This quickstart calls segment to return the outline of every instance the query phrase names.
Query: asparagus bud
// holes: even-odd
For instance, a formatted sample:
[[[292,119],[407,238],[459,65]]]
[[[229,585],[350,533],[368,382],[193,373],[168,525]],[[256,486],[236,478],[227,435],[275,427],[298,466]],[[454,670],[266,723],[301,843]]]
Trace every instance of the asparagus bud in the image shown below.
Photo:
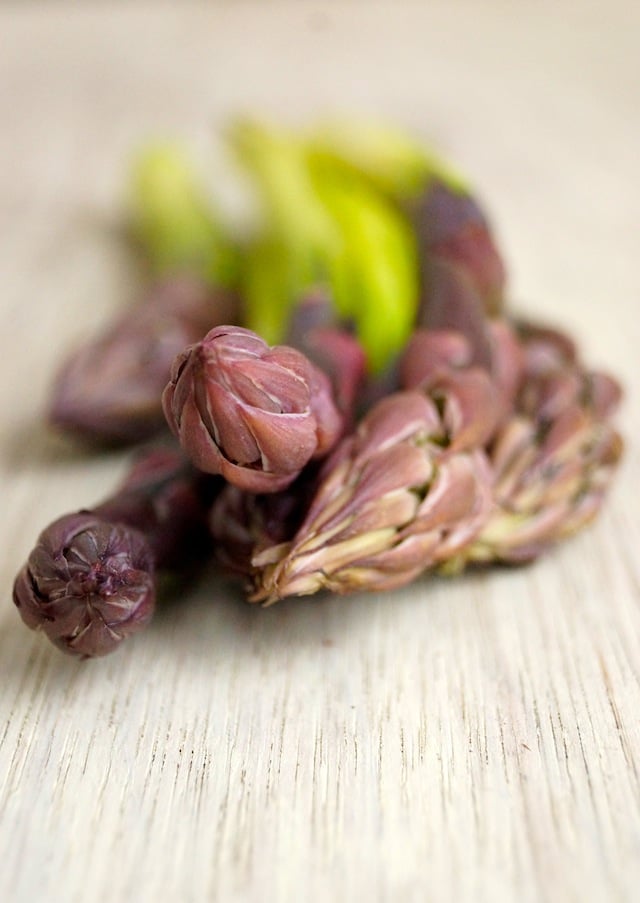
[[[500,561],[517,563],[533,560],[552,544],[587,524],[599,512],[622,452],[622,440],[610,421],[621,394],[618,384],[606,374],[585,370],[577,358],[573,343],[565,336],[551,330],[527,327],[522,330],[525,377],[516,402],[516,409],[498,433],[490,449],[491,462],[494,472],[494,506],[490,517],[477,538],[464,554],[467,560],[478,562]]]
[[[516,334],[505,320],[487,321],[483,336],[487,341],[488,362],[482,368],[484,376],[478,375],[477,356],[472,337],[461,332],[432,329],[417,329],[408,343],[399,362],[399,379],[403,388],[421,388],[432,390],[439,384],[467,378],[463,374],[470,369],[474,375],[471,384],[479,390],[481,386],[488,403],[493,400],[494,416],[481,424],[485,431],[484,442],[488,441],[494,428],[511,413],[515,398],[524,378],[524,365],[522,348]],[[470,398],[469,415],[473,417],[474,407]]]
[[[426,569],[450,557],[471,541],[484,524],[490,509],[490,471],[484,454],[476,449],[457,453],[450,448],[452,437],[434,401],[418,390],[393,394],[376,404],[362,420],[355,434],[342,441],[327,463],[303,522],[292,541],[266,549],[253,559],[258,570],[253,600],[270,603],[288,595],[313,593],[324,588],[343,593],[364,589],[381,590],[405,585]]]
[[[447,330],[458,332],[468,340],[472,360],[476,365],[489,367],[491,362],[490,322],[486,315],[481,297],[474,288],[470,278],[463,268],[446,260],[432,258],[428,262],[422,261],[424,267],[428,267],[428,285],[419,310],[417,320],[417,327],[440,331]]]
[[[166,426],[162,411],[161,394],[169,376],[172,361],[185,346],[197,341],[215,324],[232,318],[235,305],[232,296],[220,290],[210,290],[193,277],[181,276],[169,279],[152,287],[142,303],[120,315],[102,334],[76,351],[61,368],[54,383],[49,404],[48,419],[52,425],[86,441],[102,444],[125,444],[147,439]]]
[[[156,596],[155,569],[184,564],[185,556],[202,547],[206,531],[205,495],[198,485],[199,477],[190,472],[181,455],[167,450],[147,453],[134,467],[128,478],[114,496],[94,508],[66,515],[56,520],[43,531],[14,585],[14,601],[27,627],[42,630],[57,647],[68,653],[86,657],[104,655],[117,647],[122,640],[146,627],[154,611]]]
[[[326,455],[335,443],[342,429],[342,419],[334,403],[328,378],[301,353],[287,346],[270,347],[253,331],[233,326],[213,328],[200,342],[183,352],[174,362],[170,381],[163,394],[163,404],[168,423],[193,463],[202,471],[221,475],[238,487],[251,492],[273,492],[283,489],[292,482],[309,460]]]
[[[424,304],[428,306],[433,295],[436,304],[446,296],[460,291],[476,293],[486,311],[491,314],[499,313],[503,303],[506,277],[505,268],[485,215],[476,201],[470,194],[438,179],[433,179],[416,205],[415,221],[424,267]],[[449,265],[445,268],[441,267],[442,262]]]
[[[124,525],[105,522],[93,514],[80,512],[60,518],[42,532],[25,566],[17,577],[14,587],[14,600],[27,627],[41,628],[57,647],[68,653],[84,656],[100,656],[112,651],[124,638],[142,629],[151,618],[155,604],[154,562],[151,548],[140,531]]]

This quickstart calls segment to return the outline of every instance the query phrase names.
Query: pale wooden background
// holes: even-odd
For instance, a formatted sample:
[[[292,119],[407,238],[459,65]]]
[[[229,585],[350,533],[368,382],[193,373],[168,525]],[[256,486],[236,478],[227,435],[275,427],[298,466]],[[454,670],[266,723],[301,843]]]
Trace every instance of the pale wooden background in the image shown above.
[[[0,363],[2,476],[0,681],[0,899],[14,901],[259,901],[263,900],[482,901],[633,901],[640,892],[640,636],[638,456],[640,74],[637,57],[640,17],[638,3],[485,2],[468,3],[4,4],[0,9]],[[37,424],[51,374],[65,349],[135,295],[140,277],[116,230],[126,156],[149,133],[181,135],[204,153],[229,113],[249,109],[302,121],[325,109],[389,115],[434,142],[474,179],[494,218],[511,266],[514,304],[575,330],[589,358],[623,376],[629,392],[622,418],[629,448],[616,489],[599,523],[530,569],[418,584],[400,593],[347,600],[295,601],[264,611],[247,607],[229,587],[204,585],[110,659],[83,665],[67,659],[22,626],[10,602],[10,582],[41,527],[56,515],[102,497],[126,466],[122,455],[85,460]]]

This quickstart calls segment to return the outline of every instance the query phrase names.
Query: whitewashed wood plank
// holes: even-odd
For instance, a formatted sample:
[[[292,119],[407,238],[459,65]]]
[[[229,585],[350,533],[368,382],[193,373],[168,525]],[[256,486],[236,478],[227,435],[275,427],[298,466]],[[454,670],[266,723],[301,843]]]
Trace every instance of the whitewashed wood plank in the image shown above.
[[[452,4],[318,3],[127,5],[21,4],[0,8],[0,306],[1,577],[5,601],[0,613],[0,899],[66,901],[326,900],[635,901],[640,877],[640,649],[638,394],[638,179],[640,148],[637,4],[620,0],[607,4],[511,4],[484,0]],[[436,141],[477,181],[512,261],[513,294],[522,309],[557,319],[575,331],[590,358],[623,374],[629,390],[623,420],[630,448],[609,505],[596,525],[531,568],[425,581],[393,595],[290,602],[265,611],[248,608],[231,585],[206,581],[162,612],[150,630],[105,662],[71,662],[23,628],[9,601],[11,580],[41,527],[60,512],[101,498],[124,469],[123,455],[84,460],[37,425],[49,381],[63,350],[133,296],[141,277],[114,230],[123,194],[122,173],[128,153],[152,131],[182,134],[206,156],[212,130],[234,111],[251,107],[298,122],[327,107],[390,115]]]

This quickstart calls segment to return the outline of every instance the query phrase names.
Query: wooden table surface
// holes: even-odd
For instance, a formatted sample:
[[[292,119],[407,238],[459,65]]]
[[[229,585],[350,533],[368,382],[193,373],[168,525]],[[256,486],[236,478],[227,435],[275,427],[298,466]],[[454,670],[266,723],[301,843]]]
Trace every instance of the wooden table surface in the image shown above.
[[[391,901],[637,901],[640,876],[640,620],[638,403],[640,344],[639,296],[640,6],[635,2],[442,3],[4,3],[0,9],[0,302],[1,583],[0,640],[0,899],[8,901]],[[40,529],[58,514],[100,499],[125,469],[125,454],[85,458],[45,431],[39,419],[53,372],[64,352],[137,295],[141,277],[118,231],[126,158],[149,135],[179,136],[216,160],[213,137],[232,113],[249,110],[304,123],[324,110],[378,114],[412,128],[447,154],[470,176],[490,210],[509,263],[513,304],[523,312],[554,320],[576,333],[588,360],[620,375],[629,392],[621,416],[628,449],[616,486],[598,523],[530,568],[445,580],[425,579],[401,592],[346,599],[293,601],[267,610],[246,606],[231,587],[206,583],[157,618],[151,629],[105,660],[83,664],[66,658],[22,625],[10,601],[11,582]]]

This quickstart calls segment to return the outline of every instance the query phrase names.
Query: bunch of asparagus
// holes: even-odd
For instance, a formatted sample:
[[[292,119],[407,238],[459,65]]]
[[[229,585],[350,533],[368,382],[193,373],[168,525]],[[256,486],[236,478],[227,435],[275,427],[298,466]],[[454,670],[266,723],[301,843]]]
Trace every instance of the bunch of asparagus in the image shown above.
[[[248,236],[232,239],[183,154],[173,147],[154,147],[137,160],[133,181],[133,228],[156,276],[145,298],[63,364],[52,389],[49,418],[54,426],[94,444],[140,445],[130,475],[113,495],[96,507],[61,517],[43,531],[14,585],[14,600],[27,626],[41,629],[61,650],[85,657],[105,654],[148,623],[155,605],[157,576],[168,570],[183,574],[209,559],[244,581],[249,601],[270,604],[283,598],[326,590],[340,593],[398,588],[426,572],[455,573],[470,565],[528,562],[591,520],[600,508],[623,447],[612,420],[621,392],[613,378],[585,367],[571,339],[554,329],[524,321],[507,308],[505,267],[486,215],[463,180],[409,139],[390,130],[338,125],[294,135],[247,120],[228,131],[227,140],[259,197],[259,216]]]

